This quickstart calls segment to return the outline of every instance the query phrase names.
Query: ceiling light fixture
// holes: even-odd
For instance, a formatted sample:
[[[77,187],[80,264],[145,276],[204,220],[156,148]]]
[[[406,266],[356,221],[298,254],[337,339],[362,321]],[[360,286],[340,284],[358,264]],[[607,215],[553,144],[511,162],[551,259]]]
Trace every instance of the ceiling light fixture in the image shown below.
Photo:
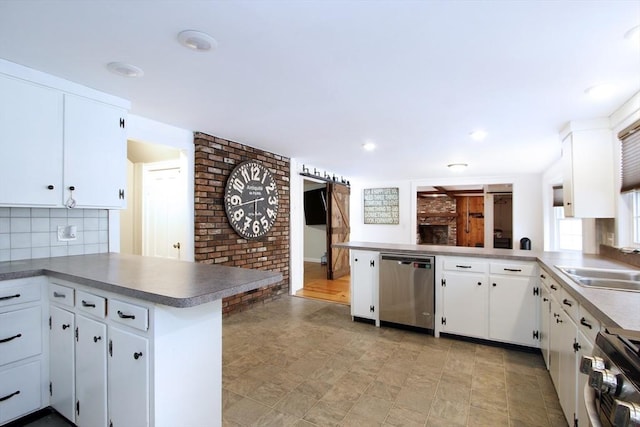
[[[488,135],[486,131],[479,129],[478,130],[472,131],[469,135],[473,140],[478,141],[483,141],[486,137]]]
[[[107,69],[113,73],[124,77],[133,78],[138,78],[144,76],[144,71],[140,68],[131,64],[126,63],[122,62],[111,62],[107,64]]]
[[[448,164],[447,167],[452,171],[457,172],[465,170],[468,165],[469,164],[463,163],[451,163],[453,164]]]
[[[632,28],[626,32],[624,36],[625,38],[626,39],[637,43],[640,42],[640,25],[639,25]]]
[[[362,144],[362,148],[366,151],[371,151],[375,150],[375,144],[370,142],[369,142]]]
[[[192,30],[186,30],[179,33],[177,37],[178,41],[184,46],[192,50],[202,52],[213,50],[217,49],[217,41],[211,36],[203,32]]]
[[[612,96],[616,88],[611,84],[605,83],[604,84],[600,84],[592,86],[588,88],[584,91],[589,97],[596,99],[604,99],[608,98]]]

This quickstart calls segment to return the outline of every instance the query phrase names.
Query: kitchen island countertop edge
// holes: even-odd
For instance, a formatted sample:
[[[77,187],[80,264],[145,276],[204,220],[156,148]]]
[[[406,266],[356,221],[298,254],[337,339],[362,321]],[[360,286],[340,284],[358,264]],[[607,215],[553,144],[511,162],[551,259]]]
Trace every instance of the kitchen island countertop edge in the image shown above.
[[[0,280],[6,280],[45,275],[102,290],[158,304],[180,308],[191,307],[274,284],[282,280],[282,274],[278,272],[266,271],[167,259],[115,253],[69,256],[4,262],[0,263]]]

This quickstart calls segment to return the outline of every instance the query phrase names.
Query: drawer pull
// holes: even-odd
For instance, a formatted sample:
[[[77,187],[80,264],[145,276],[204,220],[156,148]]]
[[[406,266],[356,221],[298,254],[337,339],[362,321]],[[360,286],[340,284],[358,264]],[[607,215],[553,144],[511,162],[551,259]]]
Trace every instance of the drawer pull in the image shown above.
[[[117,311],[118,316],[123,319],[135,319],[135,315],[124,314],[122,311]]]
[[[473,267],[470,265],[456,265],[456,268],[463,268],[468,269]]]
[[[71,326],[70,324],[63,324],[62,327],[63,330],[65,330]]]
[[[592,329],[593,328],[591,324],[587,322],[587,321],[583,316],[580,321],[580,324],[590,329]]]
[[[504,271],[513,272],[520,272],[523,270],[519,269],[505,268],[504,267]]]
[[[0,301],[9,300],[9,299],[18,298],[22,295],[20,294],[14,294],[16,295],[12,295],[1,297],[0,296]]]
[[[96,307],[95,303],[91,303],[84,300],[82,300],[82,306],[85,307],[89,307],[94,308]]]
[[[571,305],[573,305],[571,301],[567,299],[564,299],[563,302],[563,304],[568,306],[571,307],[573,306]]]
[[[143,353],[141,352],[134,352],[133,356],[135,360],[138,360],[141,356],[142,358]]]
[[[550,288],[555,291],[556,290],[558,290],[558,288],[554,285],[550,285]]]
[[[61,293],[54,291],[53,296],[56,298],[66,298],[66,294],[62,293]]]
[[[18,335],[14,335],[14,336],[2,339],[0,339],[0,343],[4,343],[9,342],[17,338],[19,338],[23,335],[21,334],[16,334]]]
[[[16,395],[18,395],[20,394],[20,390],[18,390],[6,396],[2,397],[0,397],[0,402],[5,401]]]
[[[100,336],[94,336],[93,339],[94,343],[96,343],[102,339],[102,337]]]

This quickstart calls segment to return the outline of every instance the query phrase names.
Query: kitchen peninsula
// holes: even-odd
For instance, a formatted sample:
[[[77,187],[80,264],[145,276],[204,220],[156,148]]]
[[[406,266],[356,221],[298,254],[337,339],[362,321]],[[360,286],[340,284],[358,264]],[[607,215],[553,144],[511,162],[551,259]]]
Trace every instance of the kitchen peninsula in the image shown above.
[[[28,260],[0,263],[0,347],[0,395],[4,404],[0,409],[0,425],[50,405],[78,425],[147,426],[204,425],[221,426],[222,350],[222,298],[273,284],[283,279],[280,273],[110,253]]]

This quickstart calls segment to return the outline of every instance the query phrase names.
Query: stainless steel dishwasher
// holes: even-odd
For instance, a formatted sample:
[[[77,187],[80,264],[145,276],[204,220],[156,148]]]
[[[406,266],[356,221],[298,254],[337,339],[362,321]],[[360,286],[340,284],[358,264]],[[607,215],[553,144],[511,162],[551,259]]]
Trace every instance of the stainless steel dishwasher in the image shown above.
[[[434,330],[435,292],[435,257],[431,256],[420,257],[394,254],[382,254],[381,259],[379,278],[379,297],[380,321]]]

